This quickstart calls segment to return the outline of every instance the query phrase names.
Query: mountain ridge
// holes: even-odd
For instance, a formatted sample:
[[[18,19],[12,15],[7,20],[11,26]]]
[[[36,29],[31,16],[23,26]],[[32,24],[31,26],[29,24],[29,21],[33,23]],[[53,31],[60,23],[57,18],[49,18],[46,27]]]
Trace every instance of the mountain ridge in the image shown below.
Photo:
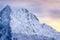
[[[15,9],[14,8],[13,9],[11,8],[9,9],[10,6],[7,6],[8,9],[5,10],[8,11],[7,13],[10,13],[11,20],[10,20],[10,26],[12,30],[12,33],[14,37],[16,35],[17,36],[16,34],[18,34],[18,35],[22,35],[17,37],[18,38],[18,37],[22,37],[24,34],[27,35],[27,37],[29,37],[29,39],[26,40],[30,40],[30,35],[33,35],[35,37],[34,35],[37,35],[36,37],[38,37],[39,36],[40,37],[41,34],[43,36],[41,40],[44,40],[45,37],[44,36],[46,36],[46,39],[45,40],[59,40],[60,39],[60,33],[58,33],[56,30],[53,29],[52,27],[50,27],[49,25],[43,24],[39,22],[38,18],[33,13],[31,13],[28,10],[24,8]],[[51,37],[55,39],[51,39],[47,37]],[[11,9],[12,12],[11,13],[9,11]],[[37,39],[33,39],[33,40],[37,40]],[[14,35],[14,33],[17,33]],[[38,40],[40,40],[39,37]],[[32,36],[31,38],[33,38]],[[57,39],[57,37],[59,38]],[[19,38],[18,40],[20,40]],[[23,40],[23,39],[20,39]],[[6,8],[6,7],[5,7]],[[32,39],[31,40],[32,40]]]
[[[19,15],[19,17],[15,16],[15,19],[16,17],[19,18],[17,20],[20,20],[22,24],[21,25],[24,25],[24,27],[23,26],[20,32],[22,32],[23,35],[24,33],[28,35],[34,35],[37,34],[37,35],[45,35],[45,36],[49,36],[49,37],[56,37],[56,35],[60,35],[59,33],[58,34],[56,30],[54,30],[53,28],[48,25],[44,25],[45,28],[42,27],[43,24],[39,23],[39,21],[37,20],[38,18],[37,17],[34,17],[35,15],[33,13],[28,12],[27,13],[25,12],[27,9],[19,8],[19,12],[18,9],[16,10],[17,14],[14,15]],[[26,29],[23,29],[25,27]],[[29,16],[27,16],[29,14]],[[22,11],[25,10],[25,11]],[[28,24],[28,27],[27,27]],[[18,23],[20,25],[19,23]],[[21,28],[21,27],[19,29]],[[23,10],[22,10],[23,9]],[[14,11],[15,12],[15,11]],[[28,19],[29,19],[29,20]],[[28,28],[29,28],[29,29]],[[28,29],[28,30],[27,29]],[[18,30],[17,30],[18,31]],[[33,30],[33,31],[32,31]]]

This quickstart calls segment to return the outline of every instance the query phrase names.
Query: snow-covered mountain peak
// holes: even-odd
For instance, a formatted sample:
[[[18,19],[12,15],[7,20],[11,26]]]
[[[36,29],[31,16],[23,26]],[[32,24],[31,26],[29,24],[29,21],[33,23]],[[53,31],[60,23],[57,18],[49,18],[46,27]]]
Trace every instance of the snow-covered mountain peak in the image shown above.
[[[27,10],[28,9],[22,8],[14,8],[9,6],[5,6],[7,7],[3,8],[4,10],[2,12],[7,15],[6,19],[8,16],[10,16],[11,18],[12,19],[8,21],[10,21],[10,26],[12,30],[12,33],[20,34],[23,33],[21,34],[32,35],[36,35],[34,34],[38,35],[41,35],[49,37],[53,37],[56,38],[57,37],[60,38],[59,35],[60,37],[60,34],[55,30],[51,27],[46,24],[44,24],[40,23],[37,17],[32,13]],[[9,15],[8,15],[8,14],[9,12]],[[4,18],[3,17],[3,19],[4,19]],[[8,23],[8,22],[7,21],[7,23]],[[58,38],[58,40],[59,40],[59,39]]]
[[[7,6],[3,8],[0,12],[0,18],[1,24],[5,25],[4,26],[8,24],[10,20],[10,17],[11,9],[7,4]]]
[[[28,35],[29,34],[29,35],[32,35],[32,34],[38,34],[39,36],[40,34],[46,34],[47,35],[48,34],[49,35],[51,33],[56,31],[53,31],[54,29],[52,27],[48,26],[49,25],[43,24],[39,22],[38,18],[34,14],[29,12],[27,9],[24,8],[12,8],[11,18],[12,19],[10,25],[11,25],[12,29],[13,32],[15,32],[15,33],[23,33]],[[19,31],[18,31],[19,30]],[[49,33],[49,34],[48,33]]]
[[[22,8],[18,8],[20,9],[12,9],[13,12],[11,14],[11,19],[12,17],[11,24],[11,25],[13,32],[17,32],[15,31],[19,32],[20,34],[20,32],[29,34],[33,34],[33,29],[35,31],[36,29],[36,34],[38,29],[39,31],[38,27],[39,29],[40,25],[36,23],[40,23],[39,22],[38,18],[27,10],[28,9]],[[35,28],[33,27],[38,26]],[[17,29],[16,30],[16,28],[17,28]],[[18,30],[19,30],[20,31],[18,31]]]

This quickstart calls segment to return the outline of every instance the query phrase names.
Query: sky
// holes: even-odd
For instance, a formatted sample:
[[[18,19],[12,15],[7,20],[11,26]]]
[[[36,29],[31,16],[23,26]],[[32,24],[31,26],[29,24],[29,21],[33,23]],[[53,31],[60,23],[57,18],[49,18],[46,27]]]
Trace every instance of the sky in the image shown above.
[[[19,8],[19,7],[26,8],[31,12],[35,14],[40,21],[42,23],[46,23],[46,24],[51,26],[55,29],[60,32],[60,0],[0,0],[0,10],[2,6],[3,8],[3,6],[8,4]]]

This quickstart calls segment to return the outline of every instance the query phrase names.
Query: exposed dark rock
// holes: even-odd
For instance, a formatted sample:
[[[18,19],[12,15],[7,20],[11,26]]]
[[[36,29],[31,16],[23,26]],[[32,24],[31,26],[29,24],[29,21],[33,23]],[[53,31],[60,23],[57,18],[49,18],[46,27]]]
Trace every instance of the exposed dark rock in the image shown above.
[[[10,25],[10,16],[11,10],[9,6],[8,5],[0,11],[0,40],[11,40],[12,35],[11,34],[11,29],[9,23]]]

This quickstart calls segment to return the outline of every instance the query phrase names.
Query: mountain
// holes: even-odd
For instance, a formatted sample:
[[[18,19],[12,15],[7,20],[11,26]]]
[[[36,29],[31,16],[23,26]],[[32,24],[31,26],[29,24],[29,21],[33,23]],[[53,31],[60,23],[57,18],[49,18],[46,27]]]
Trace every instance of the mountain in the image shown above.
[[[0,40],[11,40],[11,35],[12,37],[11,32],[11,28],[9,24],[10,24],[10,16],[9,16],[11,12],[11,10],[9,6],[7,6],[1,10],[0,13]]]
[[[9,21],[6,22],[6,24],[10,23],[9,24],[11,28],[11,31],[9,31],[13,33],[11,34],[12,36],[12,40],[60,40],[60,33],[58,32],[54,29],[48,25],[44,23],[43,24],[39,22],[38,18],[32,13],[27,10],[28,9],[22,8],[17,8],[10,6],[6,6],[4,12],[3,11],[1,12],[6,13],[7,18],[8,16]],[[5,20],[4,17],[3,20]],[[3,9],[4,9],[4,8],[3,7]],[[10,11],[9,12],[9,10],[10,10]],[[10,16],[10,19],[9,18]],[[4,23],[3,22],[3,24],[4,24]],[[10,29],[10,28],[9,27],[9,29]]]

